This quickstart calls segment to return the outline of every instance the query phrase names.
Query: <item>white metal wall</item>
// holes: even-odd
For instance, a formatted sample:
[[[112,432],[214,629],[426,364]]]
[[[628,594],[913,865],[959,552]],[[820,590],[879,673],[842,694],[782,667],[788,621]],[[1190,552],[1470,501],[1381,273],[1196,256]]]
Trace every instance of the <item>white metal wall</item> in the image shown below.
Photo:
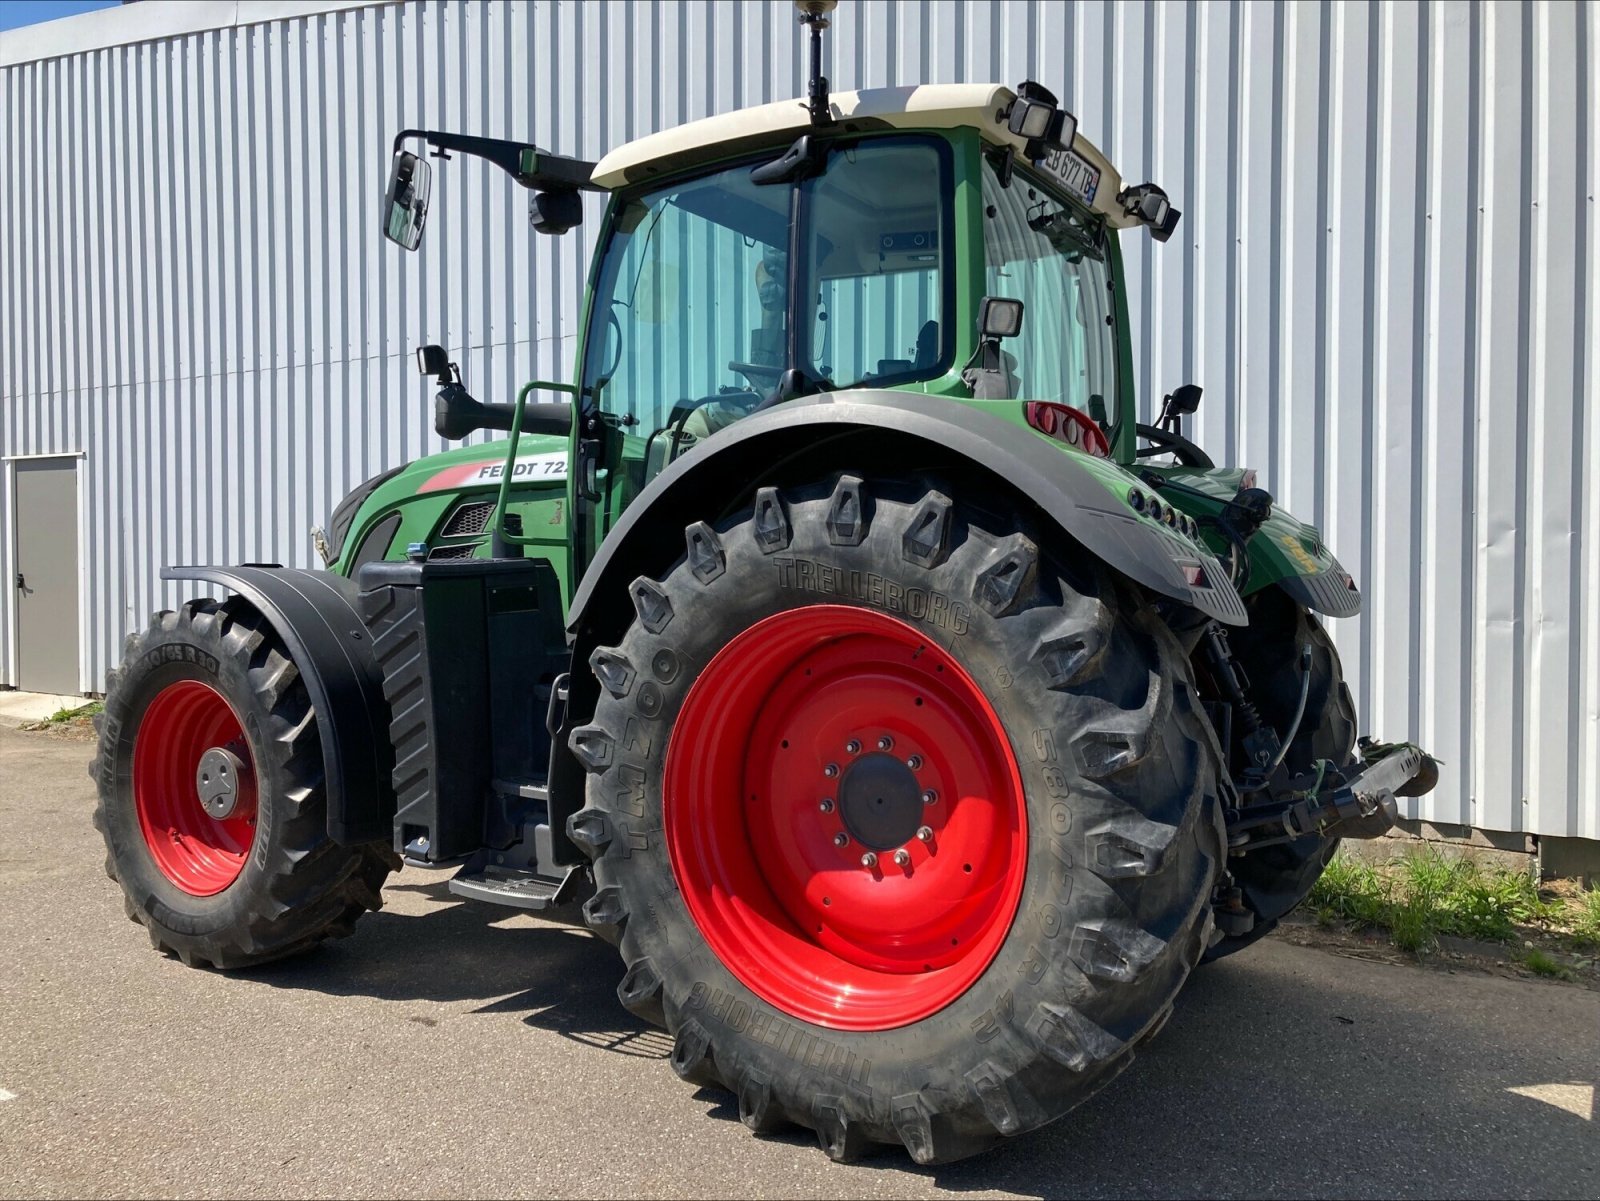
[[[1178,239],[1156,248],[1141,233],[1129,242],[1142,396],[1192,379],[1207,387],[1198,434],[1219,460],[1252,464],[1288,507],[1317,521],[1366,589],[1368,613],[1336,630],[1368,726],[1422,741],[1448,762],[1440,790],[1411,815],[1493,829],[1600,838],[1600,420],[1586,411],[1594,393],[1600,243],[1593,218],[1600,129],[1594,3],[1082,3],[846,0],[829,40],[837,87],[1036,77],[1056,87],[1127,178],[1160,181],[1186,212]],[[1,42],[0,203],[0,454],[86,451],[85,689],[97,689],[126,631],[183,590],[155,580],[161,562],[312,559],[306,532],[356,480],[439,446],[407,352],[426,337],[456,349],[479,396],[507,396],[521,378],[569,373],[589,242],[530,237],[519,191],[466,159],[445,166],[425,251],[408,257],[379,239],[376,218],[391,134],[409,124],[517,137],[591,158],[623,140],[689,119],[802,91],[799,41],[789,0],[734,3],[404,3],[223,28],[29,62]],[[162,5],[142,9],[141,37],[161,34]]]

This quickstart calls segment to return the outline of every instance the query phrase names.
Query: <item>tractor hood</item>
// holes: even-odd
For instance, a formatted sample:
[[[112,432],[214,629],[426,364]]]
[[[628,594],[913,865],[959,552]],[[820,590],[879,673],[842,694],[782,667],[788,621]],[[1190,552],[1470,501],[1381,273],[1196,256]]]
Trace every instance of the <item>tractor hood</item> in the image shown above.
[[[454,448],[416,460],[364,482],[340,503],[330,524],[333,537],[329,566],[341,574],[352,574],[360,562],[397,557],[411,542],[424,542],[437,552],[460,551],[486,536],[482,522],[504,475],[508,442],[503,439]],[[513,470],[512,510],[521,512],[530,529],[549,532],[552,546],[564,546],[565,526],[564,512],[569,442],[565,436],[523,434]],[[475,506],[472,514],[458,512],[468,504]]]

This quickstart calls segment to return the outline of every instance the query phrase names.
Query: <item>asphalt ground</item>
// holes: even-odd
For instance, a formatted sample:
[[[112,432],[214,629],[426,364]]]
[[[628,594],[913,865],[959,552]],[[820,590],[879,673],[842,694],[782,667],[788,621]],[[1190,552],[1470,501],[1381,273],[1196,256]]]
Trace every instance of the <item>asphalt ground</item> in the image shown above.
[[[442,874],[404,870],[386,889],[386,909],[363,920],[354,937],[284,965],[224,977],[160,957],[125,917],[92,826],[87,744],[0,729],[0,1192],[7,1196],[793,1196],[1594,1197],[1600,1194],[1600,1130],[1593,1095],[1600,1068],[1600,995],[1577,988],[1368,962],[1273,940],[1195,974],[1167,1027],[1117,1081],[1061,1122],[972,1161],[924,1170],[892,1150],[852,1166],[829,1163],[807,1132],[758,1139],[740,1125],[730,1096],[682,1084],[664,1063],[668,1039],[630,1018],[613,996],[622,972],[613,949],[583,932],[450,897]]]

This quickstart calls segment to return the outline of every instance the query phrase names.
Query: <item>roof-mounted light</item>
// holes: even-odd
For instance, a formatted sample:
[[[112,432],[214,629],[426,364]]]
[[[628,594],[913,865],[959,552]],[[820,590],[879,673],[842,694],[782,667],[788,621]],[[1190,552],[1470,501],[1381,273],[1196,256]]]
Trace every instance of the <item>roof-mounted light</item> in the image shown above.
[[[1173,207],[1163,189],[1151,182],[1140,185],[1127,187],[1118,195],[1117,200],[1126,212],[1150,228],[1152,236],[1156,241],[1166,242],[1175,230],[1182,213]]]
[[[1048,150],[1069,151],[1075,138],[1078,121],[1073,115],[1061,108],[1054,94],[1036,82],[1026,80],[1016,88],[1016,96],[1005,114],[1008,131],[1028,142],[1024,152],[1029,161],[1039,159]]]

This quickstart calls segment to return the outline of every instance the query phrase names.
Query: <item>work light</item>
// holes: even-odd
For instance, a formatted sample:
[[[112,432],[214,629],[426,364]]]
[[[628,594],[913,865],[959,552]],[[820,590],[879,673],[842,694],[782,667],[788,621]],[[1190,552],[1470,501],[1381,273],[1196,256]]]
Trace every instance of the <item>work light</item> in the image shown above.
[[[1077,121],[1074,116],[1059,107],[1056,97],[1042,86],[1032,81],[1026,81],[1018,86],[1016,97],[1009,111],[1007,128],[1010,132],[1031,142],[1043,143],[1047,148],[1069,150],[1075,137]]]

